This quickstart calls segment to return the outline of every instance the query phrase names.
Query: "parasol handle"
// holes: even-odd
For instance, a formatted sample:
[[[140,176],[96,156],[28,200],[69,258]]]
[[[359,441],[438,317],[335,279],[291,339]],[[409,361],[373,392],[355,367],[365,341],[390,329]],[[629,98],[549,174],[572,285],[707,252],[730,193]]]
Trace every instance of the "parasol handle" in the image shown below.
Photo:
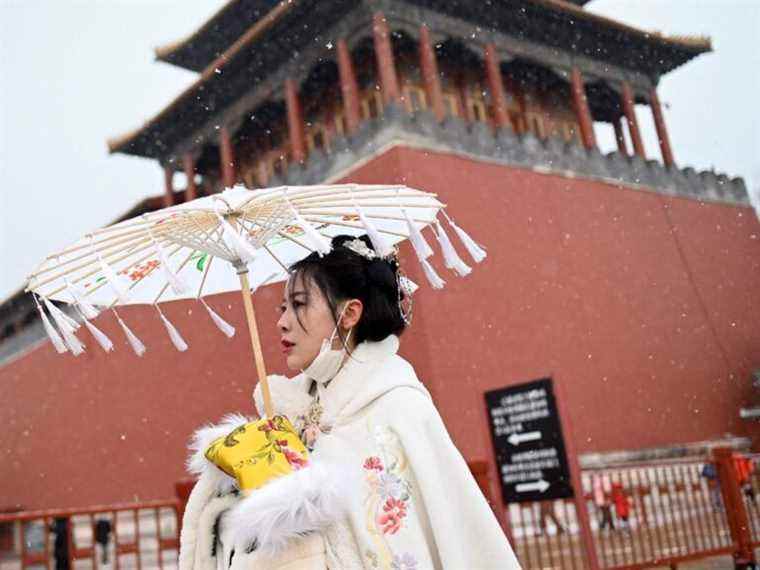
[[[267,418],[272,418],[274,414],[272,405],[270,388],[268,383],[262,349],[257,327],[248,277],[248,271],[246,267],[243,271],[238,271],[246,316],[248,324],[254,356],[255,363],[262,390],[265,412]]]

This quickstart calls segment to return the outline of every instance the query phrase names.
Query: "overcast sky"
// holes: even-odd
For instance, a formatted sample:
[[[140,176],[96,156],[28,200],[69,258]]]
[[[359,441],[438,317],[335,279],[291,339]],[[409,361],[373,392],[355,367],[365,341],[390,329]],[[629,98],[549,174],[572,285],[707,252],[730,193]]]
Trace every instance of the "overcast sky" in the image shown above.
[[[13,292],[45,255],[70,243],[91,228],[107,224],[144,197],[163,192],[162,174],[155,161],[107,154],[105,138],[132,130],[161,109],[196,77],[191,73],[153,60],[153,48],[187,35],[223,4],[223,0],[0,0],[0,257],[0,301]],[[633,25],[670,34],[703,34],[712,36],[715,53],[702,56],[666,77],[659,90],[678,163],[744,176],[753,189],[760,185],[760,72],[760,52],[755,45],[760,31],[760,0],[593,0],[587,8]],[[660,158],[650,114],[644,107],[638,110],[648,154]],[[609,151],[612,140],[602,135],[601,144]]]

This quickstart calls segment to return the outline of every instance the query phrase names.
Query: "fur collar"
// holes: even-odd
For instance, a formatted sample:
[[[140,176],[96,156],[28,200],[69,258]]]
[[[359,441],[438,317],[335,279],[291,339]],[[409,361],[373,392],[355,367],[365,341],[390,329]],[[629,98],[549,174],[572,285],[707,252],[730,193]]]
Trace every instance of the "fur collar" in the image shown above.
[[[284,415],[292,421],[297,417],[305,412],[312,400],[308,392],[311,381],[302,373],[292,378],[280,375],[268,375],[268,379],[275,413]],[[263,398],[260,384],[257,383],[252,394],[256,410],[261,418],[264,414]]]
[[[227,493],[236,488],[236,481],[211,462],[205,456],[205,451],[214,439],[228,435],[235,428],[252,420],[239,413],[231,413],[224,416],[218,424],[207,424],[195,431],[189,445],[190,454],[186,462],[186,470],[191,474],[199,477],[204,477],[207,481],[209,486],[219,494]]]

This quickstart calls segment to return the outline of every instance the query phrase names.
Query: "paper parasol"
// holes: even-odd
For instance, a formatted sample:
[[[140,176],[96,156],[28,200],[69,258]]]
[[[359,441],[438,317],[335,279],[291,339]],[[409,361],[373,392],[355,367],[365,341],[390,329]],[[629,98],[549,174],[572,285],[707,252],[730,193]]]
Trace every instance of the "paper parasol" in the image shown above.
[[[75,334],[81,324],[53,304],[53,300],[73,304],[82,322],[105,351],[113,350],[113,343],[89,321],[103,308],[112,310],[135,352],[140,356],[146,348],[116,312],[116,305],[153,304],[178,351],[188,349],[178,330],[163,314],[158,303],[180,299],[199,299],[216,325],[230,337],[235,331],[206,302],[202,296],[237,290],[242,291],[256,367],[264,398],[266,416],[273,417],[270,392],[250,292],[262,285],[287,279],[289,265],[315,251],[329,253],[331,238],[337,234],[368,235],[377,253],[387,253],[394,244],[409,238],[431,286],[441,288],[444,283],[427,260],[434,254],[421,231],[430,225],[443,253],[445,266],[465,276],[471,269],[459,258],[437,216],[441,213],[476,263],[485,257],[485,251],[448,217],[435,194],[396,185],[351,185],[291,186],[250,191],[240,186],[216,194],[149,213],[91,232],[74,244],[50,255],[28,278],[27,291],[33,292],[45,329],[58,352],[81,354],[85,347]]]

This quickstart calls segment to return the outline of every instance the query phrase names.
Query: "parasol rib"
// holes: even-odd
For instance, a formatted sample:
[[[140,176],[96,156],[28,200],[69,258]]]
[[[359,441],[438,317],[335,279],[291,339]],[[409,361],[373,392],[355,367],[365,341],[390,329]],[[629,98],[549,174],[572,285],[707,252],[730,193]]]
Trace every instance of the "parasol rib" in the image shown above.
[[[312,217],[304,216],[304,219],[308,221],[322,223],[328,223],[326,224],[341,226],[358,229],[365,229],[362,224],[352,224],[348,222],[339,222],[331,220],[327,220],[320,218],[316,218]],[[409,236],[406,234],[389,230],[382,229],[378,229],[379,232],[386,234],[405,238]]]
[[[196,298],[200,298],[202,294],[203,287],[204,287],[209,270],[212,262],[215,258],[215,256],[208,254],[209,255],[203,275],[201,281]]]

